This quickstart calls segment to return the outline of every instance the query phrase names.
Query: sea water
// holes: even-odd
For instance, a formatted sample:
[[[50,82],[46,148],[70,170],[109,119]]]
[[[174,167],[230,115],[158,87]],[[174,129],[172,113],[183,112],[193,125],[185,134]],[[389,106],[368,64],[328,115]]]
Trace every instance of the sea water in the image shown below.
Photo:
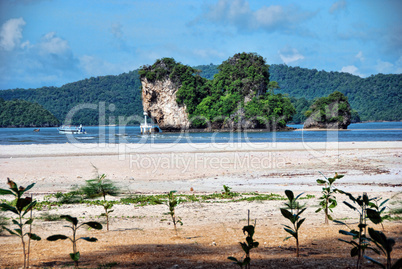
[[[40,128],[40,132],[34,132],[34,128],[0,128],[0,145],[31,144],[50,144],[73,143],[222,143],[245,142],[325,142],[331,141],[336,142],[381,141],[402,141],[402,122],[376,122],[374,123],[359,123],[349,125],[348,129],[337,131],[331,130],[327,131],[323,130],[318,131],[304,130],[302,125],[287,125],[290,127],[298,128],[298,130],[291,131],[269,132],[213,132],[191,133],[157,133],[149,135],[141,135],[139,126],[107,126],[85,127],[87,134],[73,135],[59,134],[57,127],[49,128]]]

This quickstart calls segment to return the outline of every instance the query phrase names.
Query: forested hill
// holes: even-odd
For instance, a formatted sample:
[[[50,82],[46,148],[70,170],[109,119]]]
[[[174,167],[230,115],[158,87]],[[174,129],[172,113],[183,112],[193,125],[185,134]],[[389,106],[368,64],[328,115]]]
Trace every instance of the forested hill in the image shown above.
[[[304,98],[308,100],[313,100],[320,97],[327,96],[335,91],[341,92],[347,96],[353,110],[357,111],[362,121],[398,121],[402,120],[402,109],[400,104],[402,103],[402,74],[394,75],[389,75],[379,74],[366,78],[362,78],[347,73],[318,71],[315,69],[311,69],[296,67],[292,67],[285,65],[271,65],[269,70],[270,74],[270,80],[278,82],[280,89],[274,91],[277,93],[287,94],[291,97],[300,98]],[[202,71],[200,75],[208,79],[213,78],[214,70],[217,74],[217,66],[211,64],[198,66],[194,67]]]
[[[320,71],[297,67],[292,67],[284,65],[270,65],[270,79],[279,83],[280,89],[276,89],[275,93],[287,94],[291,97],[304,98],[311,100],[319,97],[326,96],[335,91],[339,91],[345,94],[349,99],[352,109],[357,110],[362,120],[380,121],[402,120],[402,110],[399,106],[402,102],[402,75],[387,75],[379,74],[365,79],[345,73]],[[82,109],[75,113],[72,124],[98,125],[100,101],[105,103],[105,124],[109,123],[109,117],[115,116],[116,120],[112,120],[111,124],[118,124],[117,116],[125,116],[142,115],[141,85],[137,69],[128,73],[124,73],[116,76],[105,76],[87,79],[65,85],[61,87],[44,87],[36,89],[24,89],[0,90],[0,97],[6,100],[21,99],[40,104],[58,118],[61,122],[65,120],[67,113],[78,104],[91,104],[96,105],[98,109],[90,108]],[[218,72],[217,65],[210,64],[193,67],[202,71],[200,75],[210,80]],[[311,102],[300,102],[294,106],[311,104]],[[299,112],[303,107],[296,108]]]
[[[105,124],[118,124],[118,117],[123,116],[127,117],[135,115],[142,115],[142,105],[140,89],[141,85],[138,72],[139,71],[135,70],[128,73],[124,73],[117,76],[110,76],[94,77],[76,82],[67,84],[60,87],[44,87],[36,89],[17,89],[0,91],[0,97],[6,100],[18,99],[22,99],[40,104],[58,118],[62,123],[66,118],[67,113],[75,106],[77,110],[72,119],[72,124],[97,125],[99,122],[99,115],[104,109],[105,113]],[[80,108],[76,107],[79,104],[84,104],[88,108]],[[131,124],[136,123],[131,120]],[[92,104],[92,107],[87,106]]]
[[[271,65],[270,72],[270,79],[278,82],[280,88],[278,92],[285,93],[297,98],[303,97],[309,100],[319,97],[326,96],[335,91],[341,92],[347,96],[352,109],[357,110],[362,121],[379,121],[383,120],[390,121],[397,121],[402,120],[402,74],[394,75],[389,75],[379,74],[366,78],[362,78],[346,73],[319,71],[315,69],[309,69],[284,65]]]
[[[59,124],[58,119],[40,105],[36,103],[31,103],[24,100],[16,100],[6,101],[0,98],[0,127],[45,127],[58,126]]]

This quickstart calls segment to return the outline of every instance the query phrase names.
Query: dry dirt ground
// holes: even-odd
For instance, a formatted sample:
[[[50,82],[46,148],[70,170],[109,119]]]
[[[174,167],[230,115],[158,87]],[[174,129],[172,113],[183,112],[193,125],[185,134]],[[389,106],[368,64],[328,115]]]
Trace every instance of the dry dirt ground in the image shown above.
[[[35,199],[41,200],[46,193],[67,192],[73,184],[82,184],[93,176],[92,164],[127,191],[144,194],[161,193],[171,190],[189,194],[192,186],[196,194],[219,192],[223,184],[228,185],[237,192],[283,193],[288,188],[297,193],[304,192],[316,196],[305,201],[309,208],[302,214],[306,219],[300,230],[301,253],[299,259],[295,257],[295,240],[282,241],[287,235],[282,224],[290,224],[279,213],[284,201],[236,202],[222,201],[218,203],[183,203],[176,209],[183,222],[176,235],[171,223],[162,220],[168,210],[166,205],[156,205],[140,207],[133,205],[115,205],[109,232],[83,228],[79,232],[79,236],[96,236],[100,241],[93,243],[79,241],[78,247],[81,254],[80,267],[85,268],[237,268],[226,257],[231,256],[241,258],[243,254],[239,242],[246,240],[241,228],[247,224],[247,211],[251,210],[251,219],[256,221],[256,232],[254,237],[261,245],[251,252],[252,268],[354,268],[356,259],[350,257],[350,246],[337,239],[346,237],[339,234],[339,230],[346,228],[335,224],[325,225],[323,213],[315,213],[321,188],[314,181],[321,176],[318,171],[329,177],[338,172],[346,176],[338,181],[337,187],[357,195],[365,191],[372,197],[392,198],[388,203],[389,208],[401,208],[402,202],[402,141],[372,143],[354,142],[326,144],[313,142],[310,148],[300,143],[279,143],[273,149],[270,144],[246,145],[231,147],[201,145],[204,149],[182,144],[165,149],[160,145],[146,146],[139,148],[87,148],[69,144],[59,145],[0,146],[0,188],[7,188],[6,178],[10,177],[23,187],[33,182],[37,183],[33,190]],[[50,235],[59,233],[68,234],[71,230],[63,227],[67,222],[35,219],[33,231],[42,237],[42,241],[32,243],[31,268],[64,268],[73,267],[68,254],[73,251],[69,241],[49,242],[45,240]],[[18,238],[4,235],[0,237],[0,268],[22,268],[22,250]],[[103,220],[96,217],[104,210],[98,206],[74,205],[65,205],[33,212],[36,218],[48,211],[52,214],[69,214],[78,217],[80,221]],[[393,258],[402,258],[402,221],[385,221],[384,227],[386,235],[395,239],[396,243],[392,254]],[[342,203],[347,197],[337,194],[338,204],[332,215],[356,228],[358,215]],[[365,261],[364,268],[376,268],[373,264]],[[383,261],[377,254],[367,253]],[[379,230],[381,226],[374,226]]]
[[[356,259],[350,257],[350,246],[337,240],[340,238],[348,239],[348,237],[340,235],[338,231],[347,228],[333,223],[327,226],[323,224],[323,212],[316,213],[319,193],[314,193],[315,198],[302,200],[309,208],[302,214],[307,218],[300,231],[300,258],[295,258],[295,240],[282,241],[287,235],[281,224],[290,224],[281,216],[279,208],[283,206],[283,201],[239,202],[202,203],[198,202],[181,204],[177,209],[177,215],[182,217],[184,225],[180,226],[176,236],[172,223],[160,220],[167,217],[162,214],[167,212],[167,205],[154,205],[142,207],[131,205],[116,205],[112,217],[109,232],[83,228],[79,232],[79,236],[89,236],[98,238],[99,242],[91,243],[80,240],[78,246],[81,256],[80,267],[85,268],[237,268],[226,257],[231,256],[241,258],[243,254],[238,242],[246,240],[241,228],[247,224],[247,210],[250,210],[252,223],[256,222],[256,232],[254,237],[261,245],[252,251],[252,268],[354,268]],[[71,243],[67,241],[50,242],[44,240],[32,243],[31,268],[69,268],[73,265],[68,255],[71,251]],[[0,252],[1,268],[20,268],[22,260],[21,242],[14,236],[0,236]],[[103,220],[95,217],[103,211],[100,207],[81,205],[64,205],[60,207],[53,207],[49,213],[56,214],[72,214],[78,217],[80,221]],[[32,229],[44,239],[53,234],[60,233],[68,235],[71,231],[62,225],[69,224],[65,221],[44,221],[37,219]],[[385,221],[385,234],[397,240],[392,254],[394,258],[402,258],[402,221]],[[352,226],[357,226],[358,215],[341,203],[335,210],[333,216],[344,221]],[[388,193],[370,193],[371,197],[381,195],[385,198],[392,198],[389,203],[390,207],[400,206],[402,193],[386,192]],[[365,261],[364,268],[377,268],[372,264]],[[45,209],[40,212],[34,212],[37,217],[49,210]],[[337,195],[339,203],[345,199],[344,195]],[[368,252],[373,257],[385,261],[376,254]],[[369,224],[380,231],[382,226]]]

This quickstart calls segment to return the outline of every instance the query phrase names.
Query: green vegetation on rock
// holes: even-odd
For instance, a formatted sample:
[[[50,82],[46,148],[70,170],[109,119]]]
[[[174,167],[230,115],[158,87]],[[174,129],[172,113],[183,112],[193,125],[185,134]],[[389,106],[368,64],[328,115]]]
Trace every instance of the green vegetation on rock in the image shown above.
[[[309,128],[313,127],[322,128],[337,128],[346,129],[351,122],[351,110],[350,106],[348,102],[348,98],[340,92],[337,91],[332,93],[327,97],[322,97],[316,100],[313,104],[308,111],[305,112],[306,117],[308,117],[304,124],[304,128]]]
[[[254,53],[238,53],[221,64],[216,68],[220,71],[213,76],[213,80],[207,80],[199,75],[200,71],[176,62],[171,58],[165,58],[158,60],[151,66],[146,66],[139,70],[140,77],[151,82],[169,79],[179,87],[177,94],[177,101],[179,105],[185,105],[192,122],[192,127],[201,128],[207,127],[207,121],[212,123],[212,128],[221,129],[271,128],[284,127],[291,118],[295,111],[289,99],[280,94],[276,95],[268,90],[271,85],[278,85],[269,81],[269,66],[262,57]],[[209,72],[214,69],[209,65]]]

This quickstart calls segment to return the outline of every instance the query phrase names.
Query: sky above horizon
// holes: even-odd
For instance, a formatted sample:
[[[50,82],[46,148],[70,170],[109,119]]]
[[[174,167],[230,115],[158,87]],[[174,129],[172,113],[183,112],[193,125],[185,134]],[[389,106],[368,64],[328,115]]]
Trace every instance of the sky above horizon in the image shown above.
[[[126,0],[0,0],[0,89],[25,88],[35,88],[45,86],[59,86],[86,78],[107,75],[116,75],[134,70],[164,57],[172,57],[178,62],[192,66],[207,64],[218,64],[239,52],[254,52],[264,57],[268,64],[284,64],[319,70],[345,72],[364,77],[379,73],[388,74],[402,74],[402,0],[330,0],[326,1],[306,0],[302,1],[288,0],[208,0],[204,1],[182,0],[171,1],[159,0],[140,1]]]

